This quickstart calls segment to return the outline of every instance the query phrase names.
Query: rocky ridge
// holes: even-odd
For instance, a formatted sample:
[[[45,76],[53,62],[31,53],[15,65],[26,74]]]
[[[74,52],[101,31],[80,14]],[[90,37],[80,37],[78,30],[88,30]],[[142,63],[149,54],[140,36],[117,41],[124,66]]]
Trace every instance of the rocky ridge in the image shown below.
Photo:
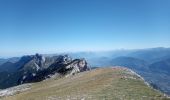
[[[72,59],[70,56],[66,55],[61,55],[50,57],[46,57],[42,55],[38,54],[34,54],[36,55],[30,55],[21,57],[21,58],[18,62],[11,64],[11,67],[16,67],[15,71],[12,73],[7,73],[8,77],[7,77],[0,81],[0,85],[4,87],[5,88],[18,85],[21,84],[33,82],[38,82],[44,80],[53,76],[57,74],[56,78],[57,77],[61,77],[64,76],[73,75],[77,73],[90,70],[90,68],[88,64],[85,59]]]

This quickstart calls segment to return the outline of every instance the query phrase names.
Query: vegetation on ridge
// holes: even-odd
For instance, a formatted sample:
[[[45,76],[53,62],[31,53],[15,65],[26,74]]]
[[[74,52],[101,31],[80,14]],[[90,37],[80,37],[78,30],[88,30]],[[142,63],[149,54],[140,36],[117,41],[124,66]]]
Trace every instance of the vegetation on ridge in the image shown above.
[[[76,75],[63,78],[59,79],[52,79],[45,81],[33,84],[30,90],[11,96],[3,98],[5,100],[64,100],[68,99],[73,100],[101,100],[105,99],[114,100],[120,100],[124,99],[129,100],[135,99],[133,100],[153,100],[151,99],[158,100],[165,99],[164,95],[158,91],[155,90],[147,86],[141,78],[129,70],[125,68],[121,68],[118,67],[114,68],[103,68],[95,69],[91,71],[83,72]]]

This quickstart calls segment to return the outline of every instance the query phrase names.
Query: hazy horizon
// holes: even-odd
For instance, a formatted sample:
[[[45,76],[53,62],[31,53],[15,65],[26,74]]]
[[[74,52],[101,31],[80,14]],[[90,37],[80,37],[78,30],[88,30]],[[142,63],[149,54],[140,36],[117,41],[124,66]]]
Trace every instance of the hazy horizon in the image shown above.
[[[2,57],[2,59],[6,59],[14,57],[20,57],[28,55],[34,55],[38,53],[38,54],[47,55],[51,55],[60,54],[58,55],[63,54],[69,54],[74,53],[72,54],[76,53],[74,54],[79,53],[105,53],[110,52],[125,51],[132,51],[141,50],[156,49],[170,49],[170,47],[153,47],[151,48],[141,48],[127,49],[123,48],[119,49],[105,50],[91,51],[93,50],[89,51],[91,50],[87,51],[89,50],[85,51],[63,51],[57,52],[57,50],[52,52],[37,52],[35,51],[31,53],[25,52],[22,53],[22,52],[15,54],[8,55],[0,56],[0,60]]]
[[[49,54],[61,52],[71,52],[94,51],[105,51],[123,49],[140,49],[145,48],[166,47],[170,47],[170,39],[169,41],[170,33],[170,0],[119,0],[121,1],[115,0],[71,0],[73,1],[67,0],[58,1],[52,0],[50,1],[48,0],[2,0],[0,2],[0,14],[1,12],[0,21],[0,57],[9,57],[25,55],[30,54],[40,53],[44,54]]]

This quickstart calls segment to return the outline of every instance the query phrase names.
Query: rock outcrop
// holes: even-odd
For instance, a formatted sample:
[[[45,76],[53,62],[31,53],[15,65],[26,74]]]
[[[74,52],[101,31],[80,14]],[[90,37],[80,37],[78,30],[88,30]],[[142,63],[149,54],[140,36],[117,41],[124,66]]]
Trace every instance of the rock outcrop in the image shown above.
[[[17,70],[13,73],[10,73],[8,77],[1,82],[0,84],[4,85],[5,88],[8,87],[17,85],[25,83],[36,82],[38,82],[46,79],[51,77],[56,74],[61,77],[62,76],[74,75],[75,74],[81,72],[90,70],[90,68],[85,59],[72,59],[70,56],[66,55],[62,55],[50,57],[46,57],[42,55],[38,54],[35,55],[27,56],[20,57],[22,58],[17,62],[13,64],[14,67],[17,66]]]

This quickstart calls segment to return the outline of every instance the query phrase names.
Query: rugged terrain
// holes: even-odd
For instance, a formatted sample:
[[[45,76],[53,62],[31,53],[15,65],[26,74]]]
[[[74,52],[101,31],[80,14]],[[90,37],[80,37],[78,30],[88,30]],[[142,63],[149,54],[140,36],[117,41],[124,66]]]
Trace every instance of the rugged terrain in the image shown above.
[[[106,52],[87,52],[73,53],[69,53],[70,56],[63,54],[60,55],[56,54],[50,54],[42,55],[38,54],[34,55],[30,55],[21,57],[15,57],[7,59],[0,59],[0,89],[8,88],[9,87],[14,86],[25,83],[42,81],[43,80],[47,78],[50,78],[53,74],[58,75],[59,78],[61,76],[59,75],[69,74],[73,74],[88,70],[90,69],[89,65],[91,65],[94,69],[95,67],[116,66],[123,66],[133,70],[143,77],[152,87],[161,91],[166,94],[170,95],[170,76],[169,78],[170,72],[170,48],[153,48],[149,49],[129,50],[122,50]],[[81,59],[81,58],[85,58],[86,59]],[[79,67],[82,66],[84,67]]]
[[[42,82],[34,83],[28,88],[28,86],[26,87],[27,89],[21,92],[17,91],[12,94],[8,93],[9,94],[8,96],[4,94],[3,93],[4,90],[0,92],[0,94],[3,94],[1,97],[2,100],[78,100],[129,100],[163,100],[167,99],[168,100],[163,94],[158,91],[153,89],[147,85],[141,77],[132,71],[125,68],[115,67],[113,68],[98,68],[93,70],[80,73],[66,77],[62,78],[51,78]]]
[[[75,74],[81,72],[85,71],[90,70],[90,68],[87,63],[85,59],[73,59],[67,55],[61,55],[49,57],[46,57],[42,55],[38,54],[34,55],[30,55],[21,57],[21,59],[14,63],[10,62],[7,62],[2,65],[3,69],[8,69],[8,70],[0,72],[0,88],[2,89],[7,88],[12,86],[16,86],[21,84],[33,82],[39,82],[49,78],[54,75],[58,76],[56,77],[61,77],[67,75],[67,76]]]

